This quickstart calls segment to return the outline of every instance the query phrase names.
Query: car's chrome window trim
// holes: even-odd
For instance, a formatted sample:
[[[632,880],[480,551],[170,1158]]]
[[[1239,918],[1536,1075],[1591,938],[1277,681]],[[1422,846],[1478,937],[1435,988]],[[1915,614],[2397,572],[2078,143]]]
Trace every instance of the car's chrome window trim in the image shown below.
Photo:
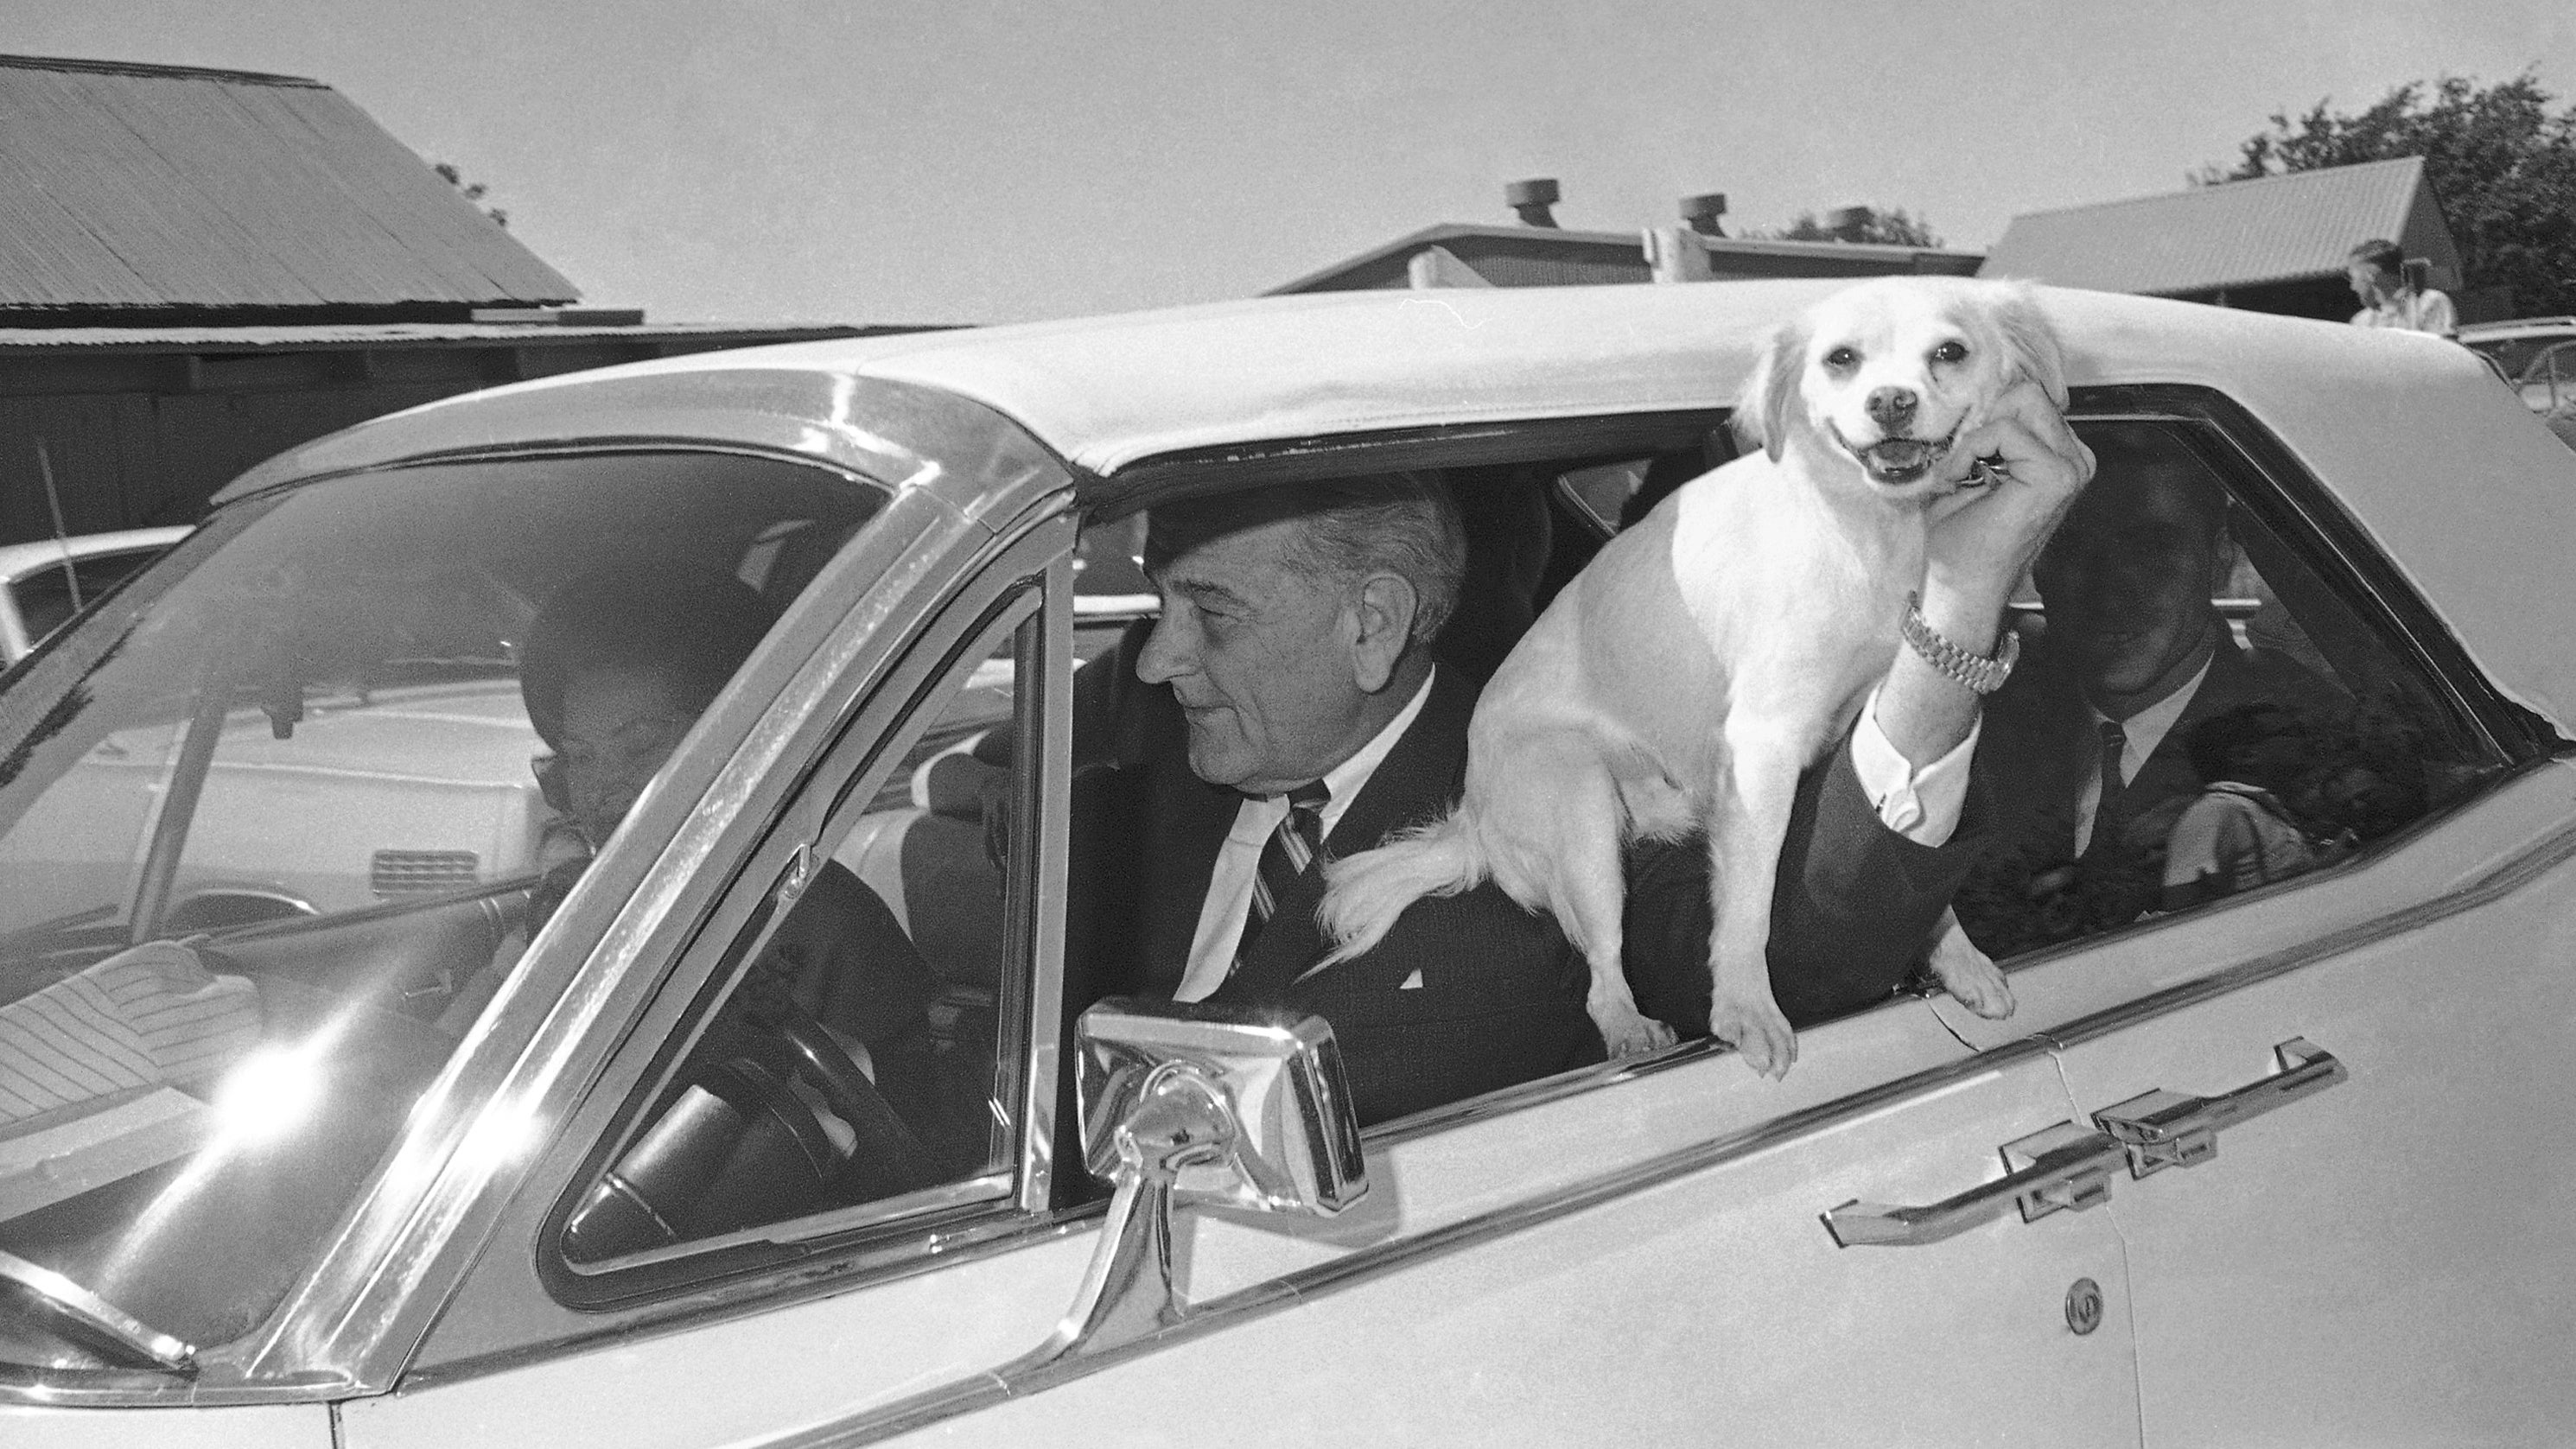
[[[1012,1198],[1019,1173],[1007,1170],[937,1185],[888,1198],[590,1262],[565,1262],[568,1271],[585,1276],[604,1276],[718,1253],[750,1245],[788,1246],[906,1226],[916,1220],[952,1217],[960,1212]]]

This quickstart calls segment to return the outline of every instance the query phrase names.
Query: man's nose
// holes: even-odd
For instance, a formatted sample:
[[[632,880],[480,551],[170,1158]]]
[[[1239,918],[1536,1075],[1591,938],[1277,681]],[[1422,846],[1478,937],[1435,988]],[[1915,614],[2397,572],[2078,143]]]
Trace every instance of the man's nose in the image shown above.
[[[1875,389],[1869,394],[1865,405],[1868,416],[1886,433],[1902,433],[1910,424],[1920,403],[1917,394],[1911,389],[1889,386]]]
[[[1137,657],[1136,672],[1140,680],[1148,684],[1162,684],[1188,672],[1187,654],[1178,637],[1181,631],[1174,621],[1171,610],[1167,609],[1156,621]]]

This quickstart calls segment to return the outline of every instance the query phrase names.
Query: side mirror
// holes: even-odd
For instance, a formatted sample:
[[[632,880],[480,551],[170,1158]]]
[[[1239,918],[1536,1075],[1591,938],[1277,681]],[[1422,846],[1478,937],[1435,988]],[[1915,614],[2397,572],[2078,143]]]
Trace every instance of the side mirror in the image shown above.
[[[1190,1312],[1171,1282],[1170,1216],[1174,1204],[1199,1204],[1318,1217],[1335,1215],[1365,1195],[1367,1183],[1358,1127],[1331,1028],[1320,1016],[1288,1020],[1261,1012],[1119,997],[1093,1006],[1080,1019],[1079,1081],[1087,1167],[1115,1185],[1100,1244],[1074,1304],[1049,1340],[1014,1369],[1102,1353],[1183,1321]]]

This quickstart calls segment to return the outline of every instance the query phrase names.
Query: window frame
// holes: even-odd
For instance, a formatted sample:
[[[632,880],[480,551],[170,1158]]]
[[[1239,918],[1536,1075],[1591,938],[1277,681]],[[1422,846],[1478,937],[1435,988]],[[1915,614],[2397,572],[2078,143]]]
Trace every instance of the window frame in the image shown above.
[[[564,1225],[587,1191],[649,1123],[648,1113],[783,914],[775,903],[787,874],[829,851],[920,737],[940,702],[957,694],[998,642],[1036,620],[1018,663],[1029,685],[1015,688],[1014,721],[1027,738],[1068,737],[1074,528],[1067,513],[990,548],[909,634],[874,684],[849,705],[800,767],[759,836],[742,853],[617,1052],[638,1065],[609,1073],[629,1085],[614,1112],[592,1131],[553,1193],[533,1242],[535,1276],[551,1303],[581,1314],[615,1314],[709,1294],[774,1302],[778,1288],[827,1280],[833,1287],[913,1270],[964,1245],[1026,1232],[1043,1210],[1052,1155],[1054,1042],[1039,1025],[1052,1020],[1060,987],[1061,931],[1047,904],[1060,898],[1064,847],[1061,806],[1048,807],[1063,750],[1043,752],[1018,773],[1016,802],[1034,827],[1016,832],[1005,900],[1005,984],[998,1047],[1018,1072],[1019,1141],[1007,1172],[576,1268],[560,1252]],[[686,995],[668,1029],[648,1037],[657,1005]]]

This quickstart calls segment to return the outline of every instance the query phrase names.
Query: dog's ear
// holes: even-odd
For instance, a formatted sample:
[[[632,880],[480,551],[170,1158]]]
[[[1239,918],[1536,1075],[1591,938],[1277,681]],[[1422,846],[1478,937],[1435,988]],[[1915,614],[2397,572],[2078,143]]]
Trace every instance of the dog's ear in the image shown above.
[[[1798,404],[1800,378],[1808,342],[1807,326],[1802,319],[1777,325],[1767,335],[1763,357],[1745,383],[1729,420],[1740,442],[1747,447],[1761,446],[1770,460],[1777,463],[1783,455],[1790,427],[1790,410]]]
[[[2003,295],[1993,313],[2012,370],[2040,385],[2053,404],[2062,410],[2068,402],[2061,341],[2038,304],[2034,291],[2026,285],[2014,285]]]

